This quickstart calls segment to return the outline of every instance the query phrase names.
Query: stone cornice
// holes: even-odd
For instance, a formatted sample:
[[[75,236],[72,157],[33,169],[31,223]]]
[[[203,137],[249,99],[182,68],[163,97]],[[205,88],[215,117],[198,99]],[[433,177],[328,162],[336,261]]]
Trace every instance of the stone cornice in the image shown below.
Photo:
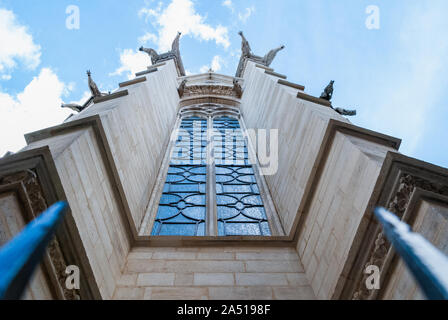
[[[303,92],[300,92],[300,90],[297,94],[297,98],[299,98],[303,100],[311,102],[322,105],[327,107],[331,107],[331,103],[329,101],[312,96]]]
[[[302,91],[306,89],[305,88],[303,85],[296,84],[282,79],[279,79],[278,82],[280,84],[291,87],[292,88],[297,89]]]
[[[145,77],[140,77],[138,78],[124,82],[120,83],[119,86],[121,88],[135,84],[144,82],[148,79]]]
[[[283,79],[287,79],[287,76],[282,74],[267,70],[265,70],[265,73],[269,75],[277,77]]]
[[[128,94],[128,90],[124,90],[120,91],[103,96],[97,97],[93,99],[93,103],[96,104],[108,101],[122,97],[127,96]]]

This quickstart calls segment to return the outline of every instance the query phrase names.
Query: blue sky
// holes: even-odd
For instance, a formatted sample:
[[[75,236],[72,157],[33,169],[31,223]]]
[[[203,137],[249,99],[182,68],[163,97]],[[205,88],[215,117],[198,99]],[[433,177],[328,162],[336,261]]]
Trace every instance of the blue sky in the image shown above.
[[[143,70],[149,63],[149,58],[135,50],[141,45],[163,50],[169,46],[177,30],[182,31],[181,52],[187,73],[197,73],[212,66],[217,72],[234,75],[239,58],[241,42],[237,32],[243,30],[256,54],[263,55],[270,49],[284,44],[287,48],[278,55],[272,66],[279,72],[288,75],[289,80],[306,86],[306,92],[318,96],[331,79],[336,81],[333,102],[334,106],[358,109],[358,115],[350,119],[354,124],[404,139],[400,152],[448,168],[448,104],[445,93],[448,83],[448,20],[445,16],[448,11],[448,1],[444,0],[275,0],[145,0],[60,0],[56,1],[0,0],[0,156],[8,150],[16,151],[25,144],[22,134],[60,123],[69,115],[70,111],[60,109],[61,102],[83,101],[88,93],[85,71],[90,68],[94,79],[103,91],[114,90],[118,83],[129,78],[133,72]],[[73,30],[66,29],[66,7],[74,4],[80,9],[80,28]],[[365,9],[371,5],[379,7],[380,29],[368,29],[365,23],[368,16]]]

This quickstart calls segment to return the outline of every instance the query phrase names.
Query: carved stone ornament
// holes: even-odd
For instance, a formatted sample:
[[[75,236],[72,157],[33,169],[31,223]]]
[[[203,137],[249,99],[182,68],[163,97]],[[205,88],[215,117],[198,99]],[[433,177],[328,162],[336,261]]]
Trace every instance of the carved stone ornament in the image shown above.
[[[172,49],[166,53],[158,54],[156,50],[149,48],[140,47],[139,50],[146,53],[150,56],[152,64],[153,65],[170,59],[174,59],[178,68],[180,76],[186,76],[185,72],[181,57],[180,50],[180,40],[181,34],[179,31],[172,44]]]
[[[48,208],[42,189],[37,176],[35,172],[31,170],[28,170],[0,177],[0,185],[6,185],[16,183],[21,183],[24,187],[28,196],[33,213],[33,217],[27,217],[27,220],[32,219]],[[80,297],[76,289],[71,290],[67,289],[65,284],[66,276],[65,272],[67,264],[60,248],[59,242],[56,235],[51,242],[48,248],[48,253],[54,268],[59,285],[66,300],[79,300]]]
[[[74,104],[76,103],[63,104],[62,103],[61,108],[67,108],[79,113],[86,109],[89,106],[93,103],[95,98],[107,96],[108,94],[100,92],[97,85],[93,80],[91,76],[91,71],[87,69],[88,81],[88,86],[91,93],[91,97],[82,105]]]
[[[207,95],[224,96],[229,96],[239,98],[238,93],[233,86],[217,85],[193,85],[191,86],[185,86],[183,93],[183,97],[187,97]]]
[[[239,33],[242,39],[242,53],[239,64],[236,74],[236,77],[241,77],[246,61],[246,60],[250,60],[262,65],[269,67],[275,58],[278,52],[286,48],[283,45],[277,48],[271,50],[263,57],[253,54],[250,45],[248,41],[241,30]]]
[[[415,189],[418,188],[438,194],[448,196],[448,186],[436,183],[408,174],[403,174],[399,181],[399,186],[395,195],[388,205],[387,209],[392,212],[398,217],[402,219],[411,199],[411,197]],[[379,267],[382,275],[384,263],[389,251],[391,250],[391,244],[386,239],[381,230],[376,233],[375,239],[376,237],[375,245],[369,255],[365,268],[370,265],[375,265]],[[372,299],[375,294],[375,290],[368,290],[365,285],[368,275],[364,275],[357,285],[357,288],[352,297],[353,300],[367,300]]]

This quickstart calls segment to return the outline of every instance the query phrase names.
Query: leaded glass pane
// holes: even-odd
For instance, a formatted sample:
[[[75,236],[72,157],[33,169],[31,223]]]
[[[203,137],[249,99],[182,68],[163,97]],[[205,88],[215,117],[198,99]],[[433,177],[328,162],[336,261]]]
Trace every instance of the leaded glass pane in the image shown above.
[[[178,137],[173,151],[169,168],[152,233],[152,235],[189,236],[205,236],[206,204],[206,172],[207,120],[196,117],[191,117],[183,120],[179,129]]]
[[[252,166],[249,162],[247,146],[238,120],[230,117],[221,117],[214,120],[213,126],[215,131],[213,137],[214,155],[216,167],[216,197],[218,216],[218,230],[219,236],[267,236],[271,235],[270,229],[260,193]]]

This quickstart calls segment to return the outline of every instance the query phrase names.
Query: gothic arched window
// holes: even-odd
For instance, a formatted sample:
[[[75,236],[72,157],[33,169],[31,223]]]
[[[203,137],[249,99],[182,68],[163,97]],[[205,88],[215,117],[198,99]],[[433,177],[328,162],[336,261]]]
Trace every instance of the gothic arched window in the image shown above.
[[[151,236],[204,236],[208,235],[223,236],[268,236],[272,234],[253,164],[249,160],[248,146],[239,121],[238,110],[230,109],[225,112],[216,105],[211,105],[207,108],[194,107],[186,108],[180,112],[181,118],[170,159],[165,182],[152,228]]]

